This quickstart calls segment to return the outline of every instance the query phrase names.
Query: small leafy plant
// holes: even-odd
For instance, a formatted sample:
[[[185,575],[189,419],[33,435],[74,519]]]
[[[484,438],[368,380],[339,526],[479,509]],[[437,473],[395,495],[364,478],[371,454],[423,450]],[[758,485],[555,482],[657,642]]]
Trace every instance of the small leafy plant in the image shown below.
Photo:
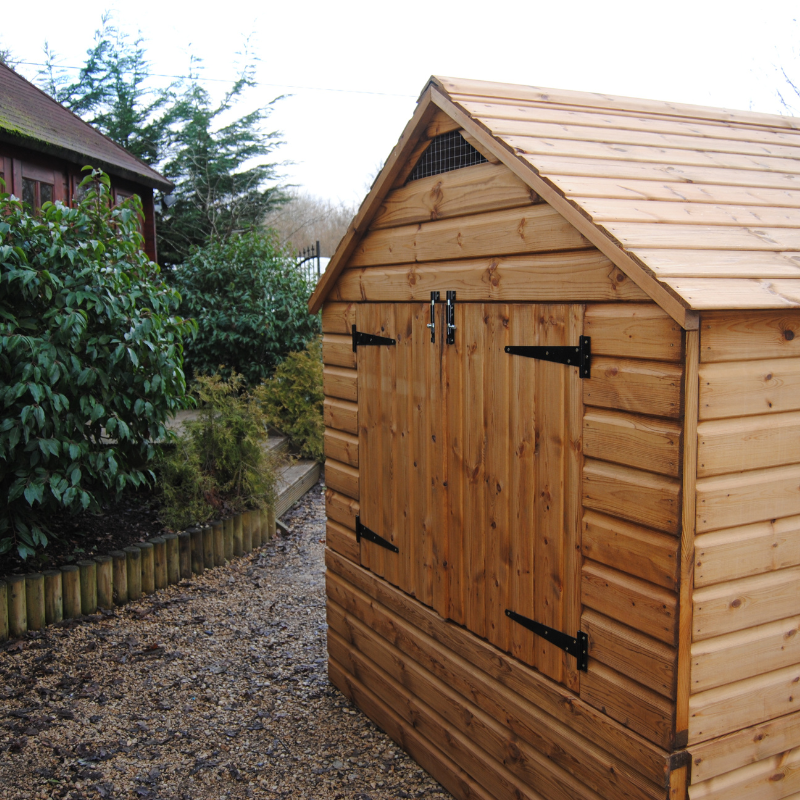
[[[149,467],[157,442],[168,437],[166,422],[172,413],[186,405],[182,341],[195,327],[176,315],[181,297],[162,280],[158,266],[146,257],[137,223],[143,211],[138,196],[113,206],[108,175],[93,169],[81,183],[85,195],[74,208],[47,202],[36,213],[8,193],[0,194],[0,401],[3,411],[0,426],[0,554],[15,546],[23,560],[48,542],[42,520],[54,509],[78,510],[97,507],[99,494],[121,492],[127,485],[140,486],[152,477]]]
[[[235,512],[248,508],[267,506],[274,501],[275,485],[275,467],[273,459],[266,447],[268,436],[266,418],[256,397],[243,391],[243,377],[235,372],[226,380],[219,375],[198,377],[195,386],[199,407],[199,418],[184,423],[186,434],[180,437],[175,448],[161,458],[160,473],[163,498],[162,517],[171,528],[180,529],[223,511]]]
[[[324,396],[323,387],[322,342],[316,337],[303,350],[289,354],[277,368],[273,377],[263,383],[256,391],[256,395],[263,405],[266,418],[269,423],[288,436],[293,445],[306,457],[322,460],[324,432],[323,407]]]

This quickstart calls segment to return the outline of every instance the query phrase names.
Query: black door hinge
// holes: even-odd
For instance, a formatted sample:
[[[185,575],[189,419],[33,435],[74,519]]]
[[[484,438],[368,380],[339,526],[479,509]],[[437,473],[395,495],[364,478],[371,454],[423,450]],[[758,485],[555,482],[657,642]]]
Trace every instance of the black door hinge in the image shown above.
[[[365,526],[360,521],[360,516],[356,516],[356,537],[358,543],[363,538],[395,553],[399,553],[399,549],[390,542]]]
[[[512,355],[517,355],[562,364],[574,366],[579,368],[581,378],[591,378],[591,338],[586,336],[579,336],[579,346],[505,346],[505,352]]]
[[[355,323],[352,326],[352,342],[353,352],[357,352],[358,345],[364,346],[373,345],[395,345],[396,341],[394,338],[384,337],[357,331]]]
[[[574,638],[562,632],[527,618],[506,608],[505,613],[509,618],[540,636],[577,659],[577,668],[581,671],[587,671],[588,665],[588,635],[580,630]]]
[[[454,340],[456,327],[455,322],[455,310],[456,290],[446,291],[446,344],[454,344]]]

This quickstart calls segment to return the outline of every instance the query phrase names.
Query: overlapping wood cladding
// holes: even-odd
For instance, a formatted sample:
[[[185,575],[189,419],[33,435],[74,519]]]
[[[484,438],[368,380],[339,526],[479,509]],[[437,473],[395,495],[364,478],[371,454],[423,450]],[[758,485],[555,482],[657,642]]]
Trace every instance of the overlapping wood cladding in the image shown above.
[[[668,749],[674,745],[678,631],[679,541],[681,510],[682,406],[684,341],[682,329],[655,304],[587,305],[584,330],[592,339],[592,378],[584,382],[583,449],[583,510],[581,599],[584,609],[580,626],[590,636],[590,669],[580,682],[581,697],[643,736]]]
[[[800,745],[796,724],[781,731],[794,717],[796,686],[800,678],[800,651],[798,644],[800,597],[800,451],[796,430],[797,403],[792,388],[800,352],[794,333],[800,334],[800,312],[788,309],[778,312],[730,312],[704,315],[700,331],[700,421],[698,426],[697,535],[695,546],[695,589],[693,599],[693,643],[691,649],[690,750],[699,753],[715,749],[714,738],[723,737],[728,749],[725,766],[693,774],[690,798],[760,796],[782,798],[797,790],[792,781],[794,757],[791,748]],[[734,732],[747,729],[762,731],[766,725],[780,743],[769,749],[753,747],[756,740]]]
[[[422,736],[433,759],[456,764],[492,790],[492,797],[525,798],[596,798],[662,798],[669,778],[669,755],[514,659],[498,654],[496,649],[457,626],[449,624],[430,609],[331,551],[327,552],[331,671],[333,682],[349,696],[372,701],[362,707],[385,729],[398,732],[413,731]],[[459,797],[471,797],[456,785],[444,781],[444,785]]]

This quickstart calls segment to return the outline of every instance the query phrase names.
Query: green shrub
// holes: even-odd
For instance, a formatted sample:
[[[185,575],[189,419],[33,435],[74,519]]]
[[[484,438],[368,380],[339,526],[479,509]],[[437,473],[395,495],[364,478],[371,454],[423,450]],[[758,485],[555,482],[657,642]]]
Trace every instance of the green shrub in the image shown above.
[[[302,348],[319,330],[319,318],[308,313],[307,304],[312,288],[295,267],[292,253],[279,245],[273,231],[253,231],[212,243],[195,251],[184,264],[177,267],[172,276],[182,296],[181,313],[198,321],[198,335],[186,347],[186,368],[194,375],[219,373],[228,378],[234,371],[244,376],[247,383],[254,386],[267,377],[288,353]]]
[[[263,405],[268,422],[287,435],[302,455],[319,460],[323,458],[324,421],[323,416],[323,372],[321,339],[315,338],[304,350],[289,354],[277,368],[273,377],[257,388],[257,396]]]
[[[100,493],[122,491],[129,483],[137,487],[147,481],[155,442],[168,437],[165,424],[170,414],[186,405],[182,340],[195,326],[175,316],[181,298],[163,282],[157,265],[149,261],[142,249],[143,239],[137,228],[142,206],[137,197],[112,207],[109,178],[95,170],[81,183],[87,192],[76,208],[46,202],[38,213],[7,194],[0,194],[0,398],[4,413],[0,428],[0,494],[4,507],[0,520],[0,553],[15,545],[23,559],[48,542],[41,521],[56,508],[79,510],[97,506]]]
[[[184,422],[186,433],[180,437],[176,447],[162,456],[160,473],[163,501],[162,518],[171,528],[178,529],[209,519],[213,515],[269,505],[274,502],[275,486],[275,468],[273,459],[266,447],[268,434],[265,416],[257,399],[252,395],[243,391],[243,377],[234,372],[227,381],[218,375],[198,377],[195,387],[200,409],[198,418]]]

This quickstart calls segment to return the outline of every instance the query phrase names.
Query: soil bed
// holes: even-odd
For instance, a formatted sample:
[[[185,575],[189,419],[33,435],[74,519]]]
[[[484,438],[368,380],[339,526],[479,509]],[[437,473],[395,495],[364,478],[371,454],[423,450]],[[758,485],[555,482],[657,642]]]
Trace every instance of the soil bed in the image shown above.
[[[232,800],[236,798],[290,798],[322,800],[397,800],[401,798],[451,798],[328,682],[326,668],[324,576],[324,496],[320,483],[284,518],[291,532],[243,558],[112,612],[46,631],[0,647],[0,784],[3,800],[43,798],[122,798],[134,800]]]

